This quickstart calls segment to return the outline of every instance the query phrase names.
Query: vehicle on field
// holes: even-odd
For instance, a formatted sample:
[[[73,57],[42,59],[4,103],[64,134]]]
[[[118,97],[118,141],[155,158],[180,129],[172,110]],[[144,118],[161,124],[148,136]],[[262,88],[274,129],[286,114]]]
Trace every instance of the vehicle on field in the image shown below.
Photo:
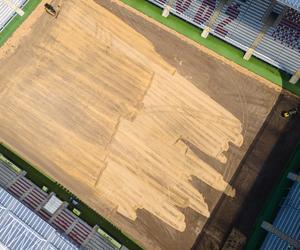
[[[298,113],[298,109],[296,108],[292,108],[294,109],[291,109],[287,111],[282,111],[281,116],[285,118],[289,118],[293,117]]]

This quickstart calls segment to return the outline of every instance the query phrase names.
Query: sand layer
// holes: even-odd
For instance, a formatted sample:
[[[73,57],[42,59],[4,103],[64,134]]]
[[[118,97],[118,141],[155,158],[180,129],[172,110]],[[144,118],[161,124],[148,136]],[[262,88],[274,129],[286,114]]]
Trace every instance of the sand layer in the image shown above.
[[[217,190],[222,191],[229,190],[228,194],[234,195],[234,193],[218,172],[194,154],[189,152],[185,142],[192,143],[203,152],[225,163],[227,158],[223,155],[230,141],[238,146],[242,144],[242,130],[240,121],[181,76],[156,53],[149,42],[114,16],[91,1],[81,1],[76,8],[72,7],[72,1],[67,1],[51,33],[52,41],[40,41],[30,65],[17,74],[11,77],[6,84],[11,87],[1,92],[1,99],[6,98],[6,104],[1,111],[1,129],[4,135],[9,133],[26,134],[26,138],[20,138],[19,142],[28,148],[37,147],[43,152],[36,152],[35,156],[50,161],[74,178],[81,182],[93,187],[102,199],[106,199],[116,206],[119,213],[135,221],[137,209],[145,209],[179,231],[185,231],[185,218],[177,207],[190,207],[208,218],[210,212],[204,196],[194,188],[190,182],[191,176],[195,176]],[[17,118],[19,122],[12,127],[9,122]],[[18,93],[11,98],[10,92]],[[60,177],[54,174],[54,178]]]
[[[168,228],[180,232],[186,231],[186,219],[184,209],[188,208],[207,219],[213,209],[207,201],[211,198],[207,189],[234,197],[236,190],[228,184],[222,173],[207,158],[213,159],[219,166],[226,166],[228,159],[225,152],[233,145],[240,148],[244,142],[243,123],[236,116],[197,87],[160,56],[150,41],[116,16],[90,0],[66,0],[57,20],[43,13],[27,36],[20,42],[20,46],[0,61],[0,139],[11,146],[27,159],[68,188],[93,208],[132,235],[145,246],[155,249],[164,247],[151,245],[152,239],[148,239],[146,235],[130,224],[137,220],[138,212],[142,209],[152,215]],[[192,182],[194,177],[207,188],[196,188]],[[196,231],[200,231],[203,224],[200,223]],[[14,66],[14,74],[9,72]],[[145,221],[145,229],[149,226]],[[122,216],[128,219],[123,221]]]

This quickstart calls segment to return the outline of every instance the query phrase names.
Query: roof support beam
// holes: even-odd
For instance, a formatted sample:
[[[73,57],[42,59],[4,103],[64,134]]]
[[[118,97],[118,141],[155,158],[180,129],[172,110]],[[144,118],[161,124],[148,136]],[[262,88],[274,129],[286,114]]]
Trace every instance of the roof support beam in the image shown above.
[[[265,221],[263,221],[263,223],[261,225],[262,228],[271,233],[275,235],[280,238],[280,239],[285,241],[290,245],[296,248],[296,249],[300,249],[300,241],[296,240],[292,238],[288,235],[284,233],[275,227],[271,224]]]
[[[170,13],[170,11],[173,6],[175,2],[175,0],[169,0],[166,5],[164,9],[163,8],[162,16],[164,17],[168,17]]]
[[[8,6],[13,10],[20,16],[23,16],[24,15],[24,11],[21,9],[10,0],[3,0],[7,6]]]
[[[299,68],[297,72],[295,72],[295,74],[290,78],[289,82],[293,84],[295,84],[299,81],[300,77],[300,70]]]
[[[213,25],[216,21],[221,12],[221,11],[225,5],[226,4],[230,5],[231,1],[232,0],[221,0],[217,6],[217,7],[210,19],[206,27],[201,34],[201,35],[203,38],[207,38],[210,32]]]
[[[287,178],[293,181],[295,181],[300,182],[300,175],[295,174],[290,172],[287,176]]]
[[[283,16],[283,14],[282,14],[275,19],[275,21],[271,14],[272,12],[272,10],[276,3],[276,0],[272,0],[272,1],[267,10],[264,18],[264,23],[260,31],[255,39],[249,48],[246,52],[243,58],[243,59],[248,60],[250,59],[254,52],[256,48],[263,39],[269,28],[279,22]]]

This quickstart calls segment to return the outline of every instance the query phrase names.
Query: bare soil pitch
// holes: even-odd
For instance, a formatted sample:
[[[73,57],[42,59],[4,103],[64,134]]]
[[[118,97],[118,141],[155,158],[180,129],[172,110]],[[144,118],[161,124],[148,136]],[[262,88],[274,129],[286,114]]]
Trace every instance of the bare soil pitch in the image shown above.
[[[222,195],[232,200],[240,190],[228,184],[276,101],[279,93],[250,77],[183,41],[179,38],[117,4],[106,1],[99,1],[100,5],[92,1],[69,1],[64,1],[62,10],[57,20],[45,14],[38,15],[30,32],[21,39],[18,47],[11,53],[0,60],[0,139],[16,150],[25,158],[56,179],[89,205],[111,221],[148,249],[190,249]]]

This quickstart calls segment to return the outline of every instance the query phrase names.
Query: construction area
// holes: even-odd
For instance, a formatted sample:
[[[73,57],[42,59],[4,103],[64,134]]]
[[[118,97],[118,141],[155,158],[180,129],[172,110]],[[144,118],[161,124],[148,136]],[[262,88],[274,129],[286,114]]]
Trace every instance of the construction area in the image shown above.
[[[120,2],[105,0],[65,0],[60,3],[59,15],[55,18],[44,11],[44,0],[0,50],[0,142],[8,146],[47,175],[56,180],[96,211],[123,231],[145,249],[218,249],[224,242],[234,224],[245,225],[257,215],[257,210],[250,210],[248,220],[241,213],[245,205],[254,201],[246,199],[258,176],[262,173],[267,178],[260,180],[252,194],[258,191],[263,183],[269,188],[284,166],[271,161],[265,174],[264,164],[281,137],[282,143],[277,151],[286,159],[299,139],[297,119],[288,121],[280,117],[281,110],[299,106],[299,99],[267,81],[174,32]],[[257,199],[258,209],[264,199],[263,195]],[[240,228],[246,235],[252,228]],[[281,165],[272,172],[272,163]],[[291,133],[286,132],[287,127],[292,127]]]

